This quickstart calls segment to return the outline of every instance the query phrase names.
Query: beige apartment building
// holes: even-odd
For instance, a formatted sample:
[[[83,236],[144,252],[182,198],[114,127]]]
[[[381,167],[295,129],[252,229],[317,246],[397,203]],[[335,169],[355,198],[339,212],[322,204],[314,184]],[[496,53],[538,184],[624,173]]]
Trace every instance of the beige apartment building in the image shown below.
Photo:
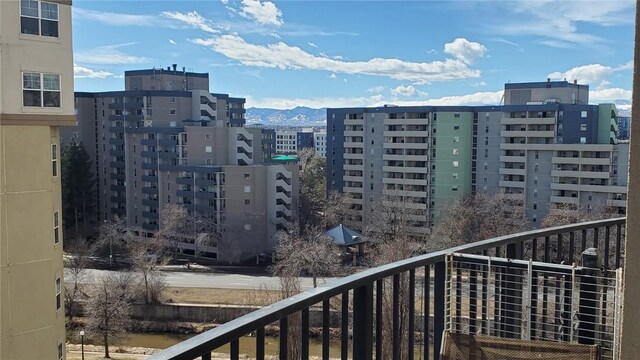
[[[59,139],[59,127],[75,124],[73,88],[71,1],[2,0],[0,4],[0,331],[0,359],[63,359],[65,339],[63,284],[60,152]]]

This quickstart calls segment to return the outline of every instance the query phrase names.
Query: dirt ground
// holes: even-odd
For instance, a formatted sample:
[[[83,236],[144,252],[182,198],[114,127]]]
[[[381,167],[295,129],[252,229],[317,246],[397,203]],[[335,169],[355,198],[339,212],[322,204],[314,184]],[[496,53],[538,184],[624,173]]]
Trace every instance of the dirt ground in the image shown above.
[[[203,304],[220,304],[265,306],[279,300],[280,292],[276,290],[233,289],[203,288],[168,287],[164,293],[165,302],[180,303]]]

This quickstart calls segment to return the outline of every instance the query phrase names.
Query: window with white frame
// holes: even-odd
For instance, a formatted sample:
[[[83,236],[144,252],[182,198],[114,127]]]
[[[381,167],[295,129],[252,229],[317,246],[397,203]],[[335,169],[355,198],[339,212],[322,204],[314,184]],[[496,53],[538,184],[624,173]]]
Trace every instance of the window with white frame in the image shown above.
[[[57,74],[30,72],[22,72],[23,82],[23,106],[28,107],[60,107],[61,101],[60,74]]]
[[[54,211],[53,216],[53,220],[54,240],[54,244],[58,244],[59,242],[59,215],[58,211]]]
[[[52,175],[53,177],[57,177],[58,173],[57,163],[58,158],[57,149],[57,144],[52,144],[51,147],[52,170]]]
[[[61,279],[59,278],[57,278],[55,282],[56,300],[56,310],[58,310],[60,309],[62,304],[61,301]]]
[[[59,37],[58,10],[58,4],[50,2],[31,0],[21,0],[20,16],[21,28],[21,34],[38,35],[52,37]]]

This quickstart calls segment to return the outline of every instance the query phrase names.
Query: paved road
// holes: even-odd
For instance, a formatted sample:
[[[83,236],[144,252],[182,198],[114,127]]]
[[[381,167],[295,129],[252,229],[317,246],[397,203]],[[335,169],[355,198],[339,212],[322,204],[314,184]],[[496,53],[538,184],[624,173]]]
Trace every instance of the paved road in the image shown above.
[[[207,273],[168,271],[163,271],[162,273],[169,287],[191,287],[214,288],[243,289],[257,289],[261,288],[270,289],[279,289],[280,287],[278,278],[267,276],[260,276],[237,274],[215,273]],[[109,272],[108,270],[87,269],[87,280]],[[306,290],[313,287],[313,283],[311,278],[301,278],[302,288]],[[320,285],[333,279],[319,279],[319,285]],[[90,280],[85,281],[90,283]]]

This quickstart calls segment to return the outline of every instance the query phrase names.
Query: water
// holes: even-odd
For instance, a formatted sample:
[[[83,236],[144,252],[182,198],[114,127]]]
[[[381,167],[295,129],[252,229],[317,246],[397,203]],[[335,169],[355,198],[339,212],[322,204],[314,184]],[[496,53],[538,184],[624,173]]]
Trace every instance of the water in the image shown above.
[[[169,347],[196,335],[194,334],[162,333],[130,333],[115,343],[114,345],[163,349]],[[245,336],[240,338],[239,346],[240,354],[244,354],[250,356],[255,356],[256,337]],[[267,355],[277,355],[279,352],[279,343],[278,338],[272,337],[265,337],[265,351]],[[322,352],[322,344],[320,340],[311,338],[309,346],[310,355],[321,356]],[[330,357],[340,358],[340,341],[331,341],[330,346]],[[229,344],[220,348],[214,350],[214,352],[223,353],[229,353]],[[86,343],[94,343],[98,345],[102,344],[100,340],[94,341],[86,340]],[[79,342],[79,339],[75,342]]]

